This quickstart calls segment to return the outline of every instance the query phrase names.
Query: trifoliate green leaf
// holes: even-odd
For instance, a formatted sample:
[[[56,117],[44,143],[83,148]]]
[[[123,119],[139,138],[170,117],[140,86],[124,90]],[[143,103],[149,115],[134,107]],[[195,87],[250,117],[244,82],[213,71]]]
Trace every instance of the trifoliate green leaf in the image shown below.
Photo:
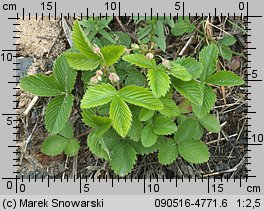
[[[172,78],[171,83],[172,81],[172,84],[176,90],[177,91],[182,95],[188,99],[193,103],[199,105],[201,105],[203,101],[203,92],[201,86],[201,84],[193,80],[189,81],[185,81],[185,82],[176,78]]]
[[[179,64],[175,61],[171,61],[173,62],[170,62],[171,67],[169,71],[170,74],[175,77],[182,80],[183,81],[188,81],[192,80],[193,77],[192,76],[187,70],[185,67]]]
[[[62,130],[69,118],[72,109],[74,98],[72,95],[61,95],[63,96],[58,96],[53,99],[49,102],[46,110],[45,119],[45,124],[47,129],[49,133],[53,134],[57,134],[58,133]]]
[[[179,125],[178,128],[177,132],[176,132],[174,137],[178,144],[179,143],[184,141],[193,140],[191,139],[197,140],[197,137],[193,136],[195,135],[194,131],[196,131],[198,129],[199,125],[198,121],[196,119],[192,118],[188,118]]]
[[[80,146],[79,141],[76,139],[73,139],[69,140],[66,146],[65,150],[64,150],[66,155],[71,157],[72,156],[78,155],[76,154],[78,153]]]
[[[192,79],[195,79],[199,77],[202,72],[203,68],[202,65],[193,58],[191,57],[186,57],[188,58],[181,57],[183,58],[177,58],[176,62],[183,66],[184,67],[185,67],[188,72],[192,75]]]
[[[84,55],[80,53],[75,53],[68,52],[64,54],[70,66],[71,67],[77,70],[93,70],[97,68],[100,64],[101,63],[101,59],[99,57],[92,59],[88,58]]]
[[[100,84],[93,86],[89,87],[84,96],[81,102],[81,108],[90,108],[109,103],[112,99],[117,93],[116,89],[111,85],[109,84]]]
[[[96,127],[97,126],[93,123],[92,119],[93,115],[95,115],[96,114],[95,109],[84,109],[85,110],[82,110],[81,114],[82,116],[82,120],[86,126],[92,127]]]
[[[207,82],[207,83],[216,85],[221,86],[236,86],[241,85],[245,83],[243,79],[234,73],[230,71],[220,71],[218,72],[217,72],[205,81]]]
[[[164,106],[165,107],[161,110],[159,110],[160,113],[165,116],[170,117],[176,117],[180,115],[180,111],[178,107],[175,102],[171,99],[168,99],[164,98],[159,100],[161,100],[161,101]]]
[[[198,119],[199,123],[206,129],[211,132],[219,132],[221,127],[221,126],[217,117],[212,114],[209,114],[207,115],[202,118]]]
[[[131,55],[127,55],[123,56],[123,60],[124,60],[141,68],[146,68],[151,69],[156,67],[156,63],[154,59],[149,60],[149,59],[145,58],[147,57],[141,54],[129,54]]]
[[[153,127],[153,132],[158,135],[168,135],[174,133],[176,130],[177,132],[177,127],[173,120],[171,118],[163,116],[159,116],[154,120]]]
[[[37,74],[33,75],[27,76],[20,80],[20,86],[22,90],[29,92],[35,95],[42,96],[54,96],[61,95],[64,91],[60,86],[56,80],[53,76],[45,76],[42,74]]]
[[[155,113],[155,111],[144,108],[142,109],[141,110],[141,111],[139,115],[139,120],[142,121],[147,121],[153,117]]]
[[[161,69],[156,68],[158,69],[151,69],[149,70],[147,75],[149,83],[150,89],[151,89],[154,96],[154,97],[159,98],[162,96],[165,96],[168,91],[169,91],[170,85],[170,78],[164,70],[160,68]]]
[[[180,36],[184,34],[185,33],[190,33],[194,31],[195,30],[195,26],[194,25],[190,23],[190,21],[189,17],[182,18],[184,17],[180,16],[179,16],[174,28],[171,29],[171,31],[172,35],[176,36]]]
[[[132,86],[128,86],[121,89],[118,94],[120,95],[122,99],[129,103],[146,108],[150,109],[151,110],[159,110],[163,109],[163,106],[160,100],[155,98],[154,97],[151,92],[146,88],[138,86],[134,86],[130,85]]]
[[[67,139],[58,135],[51,135],[53,136],[48,136],[44,141],[41,146],[41,152],[45,154],[46,155],[51,156],[55,156],[60,154],[63,153],[63,152],[67,145],[68,141]]]
[[[208,78],[216,71],[216,67],[218,56],[218,48],[213,44],[212,44],[205,47],[200,51],[199,56],[199,60],[203,67],[203,71],[200,76],[200,78],[203,82],[204,81]]]
[[[204,93],[202,105],[197,105],[193,104],[192,107],[193,107],[193,111],[198,118],[201,118],[207,115],[213,107],[216,101],[216,95],[211,87],[206,84],[205,83],[203,90]]]
[[[105,46],[101,48],[101,52],[104,58],[104,61],[103,61],[105,65],[110,66],[116,63],[122,55],[124,52],[126,48],[123,46],[119,46],[111,45],[109,46]]]
[[[158,158],[159,162],[163,165],[168,165],[174,162],[178,156],[179,155],[178,148],[175,141],[170,139],[171,140],[166,140],[161,142],[158,154]]]
[[[74,86],[77,74],[77,72],[68,66],[68,64],[64,55],[60,55],[55,61],[54,67],[53,74],[61,88],[61,89],[65,90],[65,92],[69,94],[72,90]]]
[[[158,135],[155,134],[153,130],[153,126],[149,123],[143,128],[141,136],[141,141],[144,147],[150,147],[155,144],[158,138]]]
[[[200,141],[194,140],[189,140],[181,142],[178,145],[178,149],[180,156],[190,163],[199,164],[206,162],[209,160],[209,151],[207,145]]]
[[[110,117],[113,121],[113,127],[121,137],[125,137],[129,131],[131,126],[132,119],[132,115],[130,110],[126,103],[124,101],[120,96],[115,96],[112,100],[110,107]]]
[[[127,142],[125,141],[118,141],[116,145],[114,147],[111,152],[111,155],[110,164],[115,173],[121,176],[124,176],[131,172],[132,169],[136,162],[136,160],[137,158],[135,149]]]

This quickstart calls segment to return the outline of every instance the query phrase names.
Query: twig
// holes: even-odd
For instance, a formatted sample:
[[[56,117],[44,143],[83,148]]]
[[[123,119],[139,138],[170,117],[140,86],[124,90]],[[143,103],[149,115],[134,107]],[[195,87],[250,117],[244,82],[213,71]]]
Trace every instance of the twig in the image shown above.
[[[59,32],[55,38],[54,39],[52,44],[47,53],[47,57],[49,57],[49,55],[54,46],[56,42],[59,37],[59,36],[63,30],[63,28],[61,28]]]
[[[26,109],[23,113],[23,116],[27,116],[30,111],[34,105],[35,105],[39,98],[37,97],[39,96],[34,96],[34,97]]]
[[[182,56],[186,49],[188,47],[192,40],[194,36],[195,35],[191,35],[191,36],[188,41],[187,41],[185,45],[182,49],[179,54],[179,56]]]
[[[132,40],[138,44],[139,44],[139,42],[136,36],[128,32],[124,26],[123,25],[118,16],[115,17],[116,20],[123,32],[126,32],[132,39]]]
[[[62,27],[67,40],[70,46],[72,47],[73,43],[71,37],[72,31],[69,26],[67,22],[64,17],[63,17],[61,21]]]
[[[77,139],[79,139],[84,136],[88,134],[92,131],[92,128],[89,129],[82,133],[78,136],[77,135]]]

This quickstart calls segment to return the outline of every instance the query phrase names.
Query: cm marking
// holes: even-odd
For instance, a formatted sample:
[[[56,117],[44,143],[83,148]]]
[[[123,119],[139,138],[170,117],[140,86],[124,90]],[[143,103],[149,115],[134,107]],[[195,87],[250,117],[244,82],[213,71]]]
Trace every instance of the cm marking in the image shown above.
[[[3,10],[7,11],[11,11],[16,10],[16,4],[3,4],[3,8],[2,6]]]

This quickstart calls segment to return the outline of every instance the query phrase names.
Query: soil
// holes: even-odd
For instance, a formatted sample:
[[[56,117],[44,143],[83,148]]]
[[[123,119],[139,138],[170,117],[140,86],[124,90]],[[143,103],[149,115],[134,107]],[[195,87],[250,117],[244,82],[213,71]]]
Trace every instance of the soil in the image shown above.
[[[212,112],[219,116],[222,127],[220,134],[216,134],[206,133],[203,139],[210,149],[211,156],[210,159],[206,164],[200,165],[193,165],[179,158],[176,162],[168,166],[163,166],[159,164],[155,153],[147,156],[139,156],[138,161],[134,169],[128,177],[136,178],[151,177],[168,178],[183,177],[187,178],[212,176],[221,177],[243,177],[246,175],[245,158],[247,141],[244,136],[244,133],[246,121],[244,111],[244,100],[246,89],[242,87],[228,88],[223,89],[216,89],[215,91],[218,97],[216,105]],[[67,159],[64,155],[53,157],[46,156],[40,152],[40,145],[48,134],[44,127],[44,112],[50,98],[44,98],[40,97],[27,115],[20,115],[21,122],[19,131],[21,143],[17,143],[21,146],[22,154],[19,156],[21,165],[18,170],[23,177],[36,176],[37,178],[50,176],[61,177],[73,177],[73,175],[84,177],[118,177],[110,169],[107,163],[91,154],[86,146],[86,129],[82,126],[80,117],[77,114],[77,107],[73,112],[73,116],[82,147],[77,157]],[[19,20],[18,30],[23,31],[18,34],[21,38],[17,40],[21,58],[32,58],[32,64],[27,71],[28,74],[40,73],[49,74],[52,72],[52,63],[59,54],[69,48],[66,37],[63,31],[59,20],[49,20],[47,17],[42,20]],[[177,57],[180,51],[189,39],[191,35],[185,35],[176,39],[168,36],[168,45],[172,46],[170,52],[164,55],[173,58]],[[225,61],[221,61],[223,66],[234,71],[240,75],[244,75],[243,69],[245,57],[236,56],[229,62]],[[18,113],[23,114],[33,100],[34,96],[19,90],[19,108]],[[185,51],[183,55],[193,55],[199,52],[200,45],[199,40],[195,37]],[[245,40],[241,31],[234,29],[220,21],[216,21],[216,25],[227,30],[241,40]],[[205,29],[207,35],[214,39],[222,36],[222,31],[208,25]],[[243,45],[238,41],[233,50],[243,54]],[[117,21],[110,26],[113,30],[123,30]],[[133,36],[134,26],[124,24],[124,26]],[[128,20],[120,19],[124,23]],[[235,20],[241,24],[239,20]]]

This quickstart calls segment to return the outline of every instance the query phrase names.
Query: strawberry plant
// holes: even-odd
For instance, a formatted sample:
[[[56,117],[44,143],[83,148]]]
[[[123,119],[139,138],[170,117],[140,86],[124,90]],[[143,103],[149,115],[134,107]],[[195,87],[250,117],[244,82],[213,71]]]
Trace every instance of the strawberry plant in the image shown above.
[[[101,41],[100,46],[88,38],[92,35],[87,36],[79,22],[75,21],[73,28],[72,40],[75,45],[57,58],[54,64],[53,73],[50,77],[39,74],[27,76],[22,79],[20,85],[22,89],[39,96],[47,96],[54,97],[47,106],[45,116],[45,127],[50,134],[44,141],[41,148],[43,153],[52,156],[62,153],[72,156],[77,154],[80,146],[78,141],[74,136],[73,126],[69,124],[69,119],[75,98],[72,93],[78,70],[82,75],[85,93],[80,101],[81,113],[83,123],[92,130],[87,137],[87,145],[89,149],[95,156],[107,160],[115,173],[122,176],[126,175],[131,172],[137,160],[137,155],[143,155],[157,152],[159,162],[164,165],[172,164],[179,156],[191,163],[198,164],[207,162],[209,158],[209,151],[207,146],[202,140],[204,132],[208,131],[216,133],[220,131],[220,124],[218,119],[211,111],[216,101],[215,87],[220,86],[238,86],[245,82],[232,71],[217,69],[219,49],[214,43],[206,46],[200,51],[198,60],[192,57],[183,57],[170,60],[154,54],[151,47],[143,50],[138,48],[133,44],[133,49],[129,48],[119,40],[117,44],[111,44],[111,40],[104,46]],[[148,30],[154,31],[148,41],[154,42],[165,52],[164,44],[165,40],[163,23],[153,19]],[[189,28],[183,30],[180,34],[193,30],[189,21],[171,27],[176,28],[187,24]],[[141,28],[140,33],[143,38],[146,33]],[[104,36],[105,32],[100,28],[99,32]],[[119,34],[121,38],[128,39],[126,36]]]

